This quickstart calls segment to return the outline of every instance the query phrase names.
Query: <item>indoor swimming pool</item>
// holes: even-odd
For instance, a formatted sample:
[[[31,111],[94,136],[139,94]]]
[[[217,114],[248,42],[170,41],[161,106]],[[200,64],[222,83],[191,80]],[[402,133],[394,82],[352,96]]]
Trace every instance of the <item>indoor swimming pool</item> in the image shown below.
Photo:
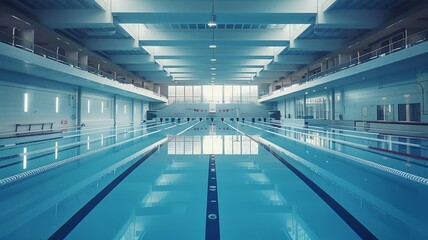
[[[371,133],[350,128],[286,126],[280,123],[223,121],[206,119],[175,122],[155,122],[109,128],[105,127],[89,127],[36,136],[0,136],[0,239],[221,239],[226,240],[249,239],[428,239],[426,228],[428,224],[428,170],[428,139]]]

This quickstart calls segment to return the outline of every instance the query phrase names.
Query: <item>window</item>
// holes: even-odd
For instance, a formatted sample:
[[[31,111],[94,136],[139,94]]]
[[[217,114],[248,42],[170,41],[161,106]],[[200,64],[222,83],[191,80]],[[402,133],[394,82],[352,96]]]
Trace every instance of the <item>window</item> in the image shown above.
[[[250,86],[243,86],[241,87],[242,91],[241,93],[242,101],[243,103],[251,101],[250,100]]]
[[[127,106],[128,105],[124,104],[124,115],[128,114],[127,113]]]
[[[258,86],[250,86],[250,94],[253,98],[253,100],[257,101],[258,97]]]
[[[168,86],[168,98],[170,103],[174,102],[175,101],[176,91],[176,86]]]
[[[202,97],[202,92],[201,88],[203,87],[199,86],[193,86],[193,93],[194,101],[195,103],[199,103],[203,100],[201,99]]]
[[[87,103],[87,110],[89,114],[90,112],[90,100],[88,100]]]
[[[192,103],[193,101],[193,86],[185,86],[185,102],[188,103]]]
[[[201,86],[168,86],[168,93],[169,103],[177,102],[196,103],[226,103],[257,102],[258,98],[258,86],[252,85],[233,85],[205,85]]]
[[[412,103],[410,104],[398,104],[398,121],[407,121],[420,122],[421,120],[420,103]]]
[[[176,86],[176,100],[174,101],[180,102],[184,102],[184,98],[185,94],[184,90],[184,86]]]
[[[224,86],[224,103],[231,103],[233,100],[233,95],[232,86],[228,85],[229,86]]]
[[[377,120],[380,121],[393,121],[393,115],[392,113],[393,105],[377,105]]]
[[[223,101],[223,86],[221,85],[213,85],[212,88],[213,93],[212,94],[212,102],[215,103],[222,103]]]
[[[241,86],[233,86],[233,93],[232,102],[237,103],[239,103],[241,100]]]
[[[210,85],[207,85],[203,86],[203,102],[208,102],[208,103],[212,102],[212,86]]]

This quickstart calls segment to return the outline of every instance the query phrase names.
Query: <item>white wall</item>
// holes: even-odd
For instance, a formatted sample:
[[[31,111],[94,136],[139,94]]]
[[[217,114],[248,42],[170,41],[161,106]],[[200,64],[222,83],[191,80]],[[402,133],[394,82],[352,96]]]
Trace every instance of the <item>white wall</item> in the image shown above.
[[[374,77],[370,79],[362,79],[360,82],[341,87],[334,87],[335,95],[334,94],[335,107],[335,119],[340,120],[339,116],[343,116],[343,120],[356,120],[377,121],[377,105],[393,105],[393,115],[391,121],[398,121],[398,104],[417,103],[421,103],[421,122],[428,122],[428,108],[427,103],[428,99],[428,74],[419,70],[397,72],[382,76]],[[285,112],[294,118],[294,112],[295,104],[293,98],[302,98],[304,93],[302,95],[288,98],[285,103]],[[322,96],[327,96],[329,101],[329,106],[331,103],[331,88],[326,90],[314,93],[310,93],[306,95],[306,99]],[[283,100],[278,102],[278,108],[282,113]],[[424,94],[422,94],[422,89],[420,83],[425,90]],[[425,116],[423,107],[425,104]],[[329,111],[332,107],[328,106]],[[424,95],[424,104],[422,97]]]
[[[129,124],[132,122],[132,101],[131,99],[119,96],[117,96],[116,103],[116,122],[118,125]]]
[[[81,108],[82,113],[81,118],[82,118],[81,122],[86,126],[103,125],[109,125],[113,126],[114,122],[113,113],[113,94],[108,94],[90,89],[82,89],[82,110]],[[88,111],[88,100],[90,107],[90,111]],[[100,108],[103,106],[103,109]]]
[[[76,122],[76,89],[71,86],[62,84],[58,84],[27,76],[18,74],[8,74],[0,74],[0,132],[11,132],[15,131],[16,124],[41,123],[54,123],[52,128],[63,128],[75,126]],[[28,93],[28,111],[24,113],[24,94]],[[23,83],[26,81],[37,81],[39,86]],[[58,112],[56,112],[56,97],[58,97]],[[34,126],[31,130],[36,130],[41,128],[41,126]],[[12,80],[16,78],[17,82],[1,81],[2,80]],[[26,130],[24,126],[17,130]]]
[[[73,127],[77,125],[78,113],[78,87],[66,84],[8,71],[0,70],[0,133],[11,132],[15,131],[16,124],[53,123],[53,128],[63,129],[69,127]],[[99,91],[94,89],[81,88],[81,122],[87,126],[103,125],[108,126],[113,126],[114,122],[114,95]],[[129,124],[133,122],[139,122],[147,119],[145,114],[149,108],[149,103],[138,99],[127,98],[116,95],[117,111],[117,124]],[[24,94],[28,93],[28,111],[24,113]],[[56,113],[56,96],[59,100],[58,103],[58,113]],[[31,130],[38,130],[42,126],[34,126]],[[29,129],[22,126],[19,130],[24,131]],[[88,112],[88,100],[90,105]]]

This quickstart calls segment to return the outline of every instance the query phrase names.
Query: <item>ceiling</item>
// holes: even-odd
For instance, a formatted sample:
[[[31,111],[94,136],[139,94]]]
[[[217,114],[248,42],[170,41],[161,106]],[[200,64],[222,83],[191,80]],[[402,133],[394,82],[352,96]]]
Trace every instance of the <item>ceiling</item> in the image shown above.
[[[4,0],[7,4],[44,25],[75,41],[90,50],[148,81],[156,83],[166,83],[181,82],[187,84],[251,82],[257,83],[278,81],[327,54],[342,49],[355,39],[387,23],[400,14],[420,4],[426,4],[424,0],[252,0],[78,0]],[[207,25],[214,15],[217,26],[213,27]],[[216,48],[208,47],[216,44]]]

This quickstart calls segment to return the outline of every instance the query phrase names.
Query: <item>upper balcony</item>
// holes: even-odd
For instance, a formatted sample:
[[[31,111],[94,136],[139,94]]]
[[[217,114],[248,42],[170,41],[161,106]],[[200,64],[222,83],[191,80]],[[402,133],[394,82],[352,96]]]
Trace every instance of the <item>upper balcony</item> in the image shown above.
[[[378,76],[386,71],[405,69],[411,67],[417,67],[417,65],[426,65],[426,60],[428,56],[428,28],[420,32],[389,44],[377,49],[363,55],[358,55],[349,61],[320,72],[309,76],[290,86],[284,87],[267,94],[260,97],[259,103],[277,101],[300,94],[304,94],[308,91],[316,91],[316,89],[324,89],[352,84],[367,79],[374,76]]]
[[[64,83],[101,90],[106,92],[139,99],[152,102],[161,102],[165,103],[168,101],[166,97],[149,89],[136,86],[128,82],[127,76],[119,76],[115,73],[109,73],[88,65],[86,58],[86,63],[76,55],[61,54],[44,48],[22,38],[2,32],[0,32],[0,68],[9,71],[22,73]]]

